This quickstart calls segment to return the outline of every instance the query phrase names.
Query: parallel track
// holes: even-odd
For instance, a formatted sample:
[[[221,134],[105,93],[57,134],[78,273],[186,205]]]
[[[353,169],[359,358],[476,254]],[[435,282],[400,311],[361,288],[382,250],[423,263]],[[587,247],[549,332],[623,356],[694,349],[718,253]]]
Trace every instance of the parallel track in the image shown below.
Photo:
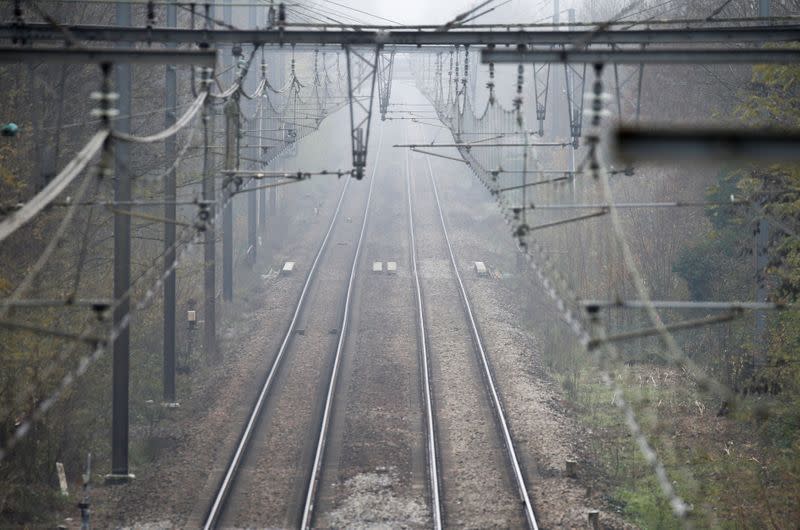
[[[264,412],[264,406],[268,396],[274,385],[281,363],[288,349],[306,302],[308,292],[317,272],[319,263],[325,251],[339,216],[346,193],[352,179],[348,179],[343,188],[330,223],[309,270],[286,332],[250,413],[235,450],[212,502],[204,523],[204,530],[209,530],[216,527],[228,501],[229,495],[241,464],[248,450],[255,426]],[[351,302],[356,276],[356,271],[368,218],[374,180],[374,173],[370,182],[370,186],[358,241],[353,255],[344,303],[344,309],[335,353],[331,370],[327,380],[328,390],[320,424],[313,463],[307,485],[304,505],[302,511],[301,528],[308,528],[312,521],[314,505],[330,420],[343,347],[347,334]],[[377,159],[374,163],[377,168]]]
[[[360,253],[364,239],[370,208],[378,162],[377,157],[373,164],[373,171],[370,179],[368,195],[363,219],[353,259],[345,298],[345,302],[334,361],[329,380],[325,404],[318,434],[318,438],[312,470],[308,485],[305,503],[303,508],[302,519],[300,528],[304,530],[310,527],[312,523],[317,492],[322,469],[328,435],[328,431],[332,415],[339,369],[349,324],[351,306]],[[381,129],[380,136],[377,147],[377,154],[381,151],[383,130]]]
[[[532,530],[538,530],[538,526],[520,463],[492,371],[479,329],[463,280],[459,271],[445,221],[440,199],[429,157],[426,157],[428,177],[432,187],[438,215],[447,250],[452,271],[456,279],[460,296],[480,365],[489,400],[494,413],[499,434],[503,442],[511,476],[516,488],[528,527]],[[424,339],[426,335],[423,317],[423,304],[420,287],[414,241],[413,212],[410,183],[410,177],[407,172],[410,227],[412,242],[412,259],[418,303],[417,309],[420,316],[420,331],[422,338],[423,357],[428,361],[427,347]],[[435,446],[435,426],[432,421],[433,412],[429,410],[428,436],[430,447]],[[439,470],[430,466],[431,484],[437,484],[436,494],[438,498]],[[430,382],[427,376],[429,370],[426,365],[424,383],[427,388],[428,403],[430,403]],[[435,452],[428,457],[435,463]],[[441,509],[437,506],[441,518]]]
[[[432,526],[438,530],[444,526],[441,467],[438,455],[437,427],[433,394],[433,381],[423,296],[416,245],[414,215],[409,162],[406,152],[406,185],[411,256],[410,261],[416,305],[416,320],[419,343],[420,373]],[[289,325],[249,415],[242,433],[205,519],[204,529],[215,528],[225,507],[242,460],[247,452],[256,424],[264,411],[264,407],[307,300],[307,295],[340,213],[350,181],[343,188],[330,223],[306,277]],[[512,480],[517,490],[528,527],[534,530],[538,527],[514,444],[478,326],[457,264],[447,228],[430,160],[426,159],[429,179],[432,188],[439,220],[449,256],[450,266],[457,282],[459,293],[490,403],[494,413],[499,437],[503,442]],[[314,456],[306,486],[300,527],[304,530],[312,526],[336,394],[337,383],[349,326],[351,308],[358,267],[370,211],[375,179],[373,171],[357,243],[352,258],[336,348],[327,382],[327,392],[316,436]]]
[[[226,468],[225,474],[217,490],[204,522],[204,530],[215,528],[227,502],[228,496],[242,460],[248,449],[255,425],[262,413],[265,401],[272,388],[282,361],[289,346],[302,311],[312,282],[316,274],[319,262],[326,248],[337,220],[350,183],[349,178],[344,185],[328,228],[308,272],[290,322],[277,353],[271,365],[266,378],[262,384],[257,398],[253,405],[232,457]]]
[[[405,158],[406,182],[411,258],[410,264],[414,283],[418,329],[418,335],[420,355],[420,372],[422,376],[422,390],[425,413],[426,444],[432,521],[434,528],[438,530],[443,527],[443,520],[440,490],[440,477],[438,457],[438,449],[431,383],[431,369],[428,348],[428,338],[426,327],[422,291],[420,281],[416,245],[410,173],[410,166],[408,158],[408,151],[406,150]]]

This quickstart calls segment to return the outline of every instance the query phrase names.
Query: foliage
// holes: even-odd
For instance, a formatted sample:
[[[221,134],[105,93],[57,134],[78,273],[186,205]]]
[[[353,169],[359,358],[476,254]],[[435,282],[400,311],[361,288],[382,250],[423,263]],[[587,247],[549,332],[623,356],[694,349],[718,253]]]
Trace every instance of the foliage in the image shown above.
[[[737,172],[723,171],[718,175],[716,183],[708,191],[706,199],[715,205],[706,208],[706,216],[712,228],[704,238],[684,246],[673,266],[673,271],[686,281],[692,300],[707,300],[715,298],[731,284],[741,285],[747,283],[747,273],[742,270],[743,256],[750,252],[751,222],[747,216],[743,216],[741,207],[733,205],[720,205],[737,194],[740,177]],[[735,293],[724,293],[729,296]]]
[[[746,369],[737,371],[731,383],[745,397],[745,408],[738,419],[756,435],[754,460],[762,465],[743,462],[727,466],[724,474],[738,477],[738,491],[733,494],[757,495],[762,501],[763,518],[780,528],[773,515],[797,499],[797,463],[800,458],[800,314],[794,307],[800,294],[800,239],[798,233],[800,214],[800,165],[773,165],[768,167],[751,167],[721,174],[708,195],[710,201],[720,201],[731,193],[747,201],[752,207],[744,209],[709,208],[706,213],[712,228],[703,238],[686,247],[672,269],[686,281],[692,297],[699,299],[731,299],[728,285],[743,282],[755,285],[751,260],[742,259],[753,253],[753,233],[759,219],[765,219],[769,229],[768,266],[761,281],[766,282],[771,300],[791,305],[789,309],[771,315],[764,345],[755,340],[740,339],[742,358],[758,360]],[[768,65],[754,67],[750,86],[742,93],[742,102],[735,110],[736,116],[745,123],[781,129],[800,128],[800,65]],[[752,321],[748,319],[737,327],[752,337]],[[770,494],[767,490],[776,488],[784,491],[785,495]],[[752,288],[743,293],[752,298]],[[738,512],[730,515],[741,520]]]

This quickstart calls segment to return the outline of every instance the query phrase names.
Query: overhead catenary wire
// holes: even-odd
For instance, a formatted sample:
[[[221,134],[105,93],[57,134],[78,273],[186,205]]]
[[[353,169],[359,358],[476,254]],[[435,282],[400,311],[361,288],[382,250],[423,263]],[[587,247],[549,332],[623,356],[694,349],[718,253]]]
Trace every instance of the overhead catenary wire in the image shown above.
[[[8,300],[12,303],[20,299],[31,287],[38,278],[39,275],[64,237],[69,226],[78,209],[77,205],[75,204],[68,208],[45,248],[39,256],[37,260],[21,281],[8,297]],[[86,175],[76,190],[75,195],[77,201],[81,200],[87,189],[94,177],[93,175]],[[7,305],[0,307],[0,320],[5,319],[8,313],[10,306]]]
[[[111,134],[115,139],[125,141],[136,143],[152,143],[164,140],[174,135],[188,124],[197,114],[202,107],[209,93],[204,91],[198,95],[184,114],[171,126],[164,130],[152,135],[141,137],[115,131]]]
[[[401,23],[395,20],[390,19],[356,8],[337,2],[333,0],[321,0],[324,2],[339,6],[340,7],[348,9],[352,11],[367,15],[373,18],[387,22],[396,25],[402,25]]]
[[[86,167],[91,160],[99,152],[109,135],[109,130],[104,129],[99,131],[91,138],[71,161],[67,163],[60,173],[53,178],[47,186],[19,209],[11,213],[0,222],[0,243],[34,217],[65,190]]]
[[[109,346],[130,324],[133,312],[143,310],[151,303],[167,276],[173,272],[185,257],[197,238],[196,225],[185,226],[185,228],[170,249],[165,249],[156,260],[152,261],[144,272],[132,281],[128,289],[121,298],[114,300],[108,310],[113,311],[122,303],[130,299],[135,289],[158,268],[159,260],[164,258],[169,251],[173,252],[174,258],[145,290],[144,297],[134,303],[120,321],[97,346],[93,351],[81,356],[75,368],[68,370],[50,394],[39,402],[32,412],[20,421],[14,432],[0,449],[0,463],[9,453],[30,431],[32,425],[44,416],[66,390],[98,360],[103,356]],[[4,320],[8,311],[32,283],[49,260],[53,251],[62,239],[66,228],[80,205],[85,188],[92,179],[88,176],[76,194],[76,200],[70,205],[56,233],[30,273],[0,308],[0,320]],[[93,324],[79,333],[60,334],[65,338],[70,338],[76,341],[73,347],[62,350],[59,354],[60,361],[70,358],[76,351],[77,345],[87,342],[96,342],[92,335]],[[237,193],[228,193],[226,198],[215,210],[215,214],[205,222],[212,226],[227,204]],[[284,185],[298,182],[302,180],[294,178],[286,181],[273,183],[267,186]],[[42,328],[41,333],[58,335],[59,331]],[[229,93],[227,97],[232,97],[236,91],[229,89],[224,93]],[[183,151],[187,150],[192,141],[187,141]],[[184,128],[192,119],[186,119],[183,124]],[[165,220],[150,218],[161,224]],[[231,88],[238,88],[241,82],[237,82]],[[295,86],[301,86],[295,77]],[[322,174],[333,174],[328,172],[318,172]],[[252,191],[252,187],[242,191]]]

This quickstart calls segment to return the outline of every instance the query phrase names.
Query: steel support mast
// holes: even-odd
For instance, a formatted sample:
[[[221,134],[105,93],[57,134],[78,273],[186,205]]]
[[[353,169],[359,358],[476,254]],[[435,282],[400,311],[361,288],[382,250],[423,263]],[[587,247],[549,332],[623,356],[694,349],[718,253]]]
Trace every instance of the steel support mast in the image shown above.
[[[176,272],[174,264],[176,257],[176,207],[175,202],[177,197],[176,182],[176,169],[174,165],[164,177],[164,216],[167,221],[164,225],[164,269],[163,340],[163,400],[166,405],[174,405],[176,400]],[[165,127],[168,128],[175,123],[177,108],[177,85],[176,66],[167,64],[165,75]],[[165,163],[170,164],[176,157],[176,136],[171,136],[165,140]],[[177,7],[174,0],[167,5],[167,25],[173,27],[177,26]],[[167,44],[171,48],[176,48],[174,44]]]
[[[234,185],[234,179],[226,174],[223,184],[222,206],[223,210],[223,298],[226,301],[233,301],[233,251]],[[226,172],[236,169],[236,154],[238,139],[238,101],[231,101],[225,107],[225,162],[224,167]]]
[[[114,216],[114,260],[113,289],[115,304],[112,321],[113,329],[117,331],[112,347],[112,414],[111,473],[108,478],[112,481],[126,481],[130,477],[128,460],[129,438],[129,391],[130,329],[123,321],[128,318],[130,307],[129,289],[130,285],[131,218],[128,214],[131,208],[130,153],[129,144],[117,140],[114,145],[114,199],[119,205]],[[115,131],[130,134],[131,96],[132,73],[130,64],[119,64],[114,70],[114,86],[119,96],[118,103],[119,117],[114,122]],[[116,23],[121,26],[131,25],[131,4],[121,1],[116,4]]]

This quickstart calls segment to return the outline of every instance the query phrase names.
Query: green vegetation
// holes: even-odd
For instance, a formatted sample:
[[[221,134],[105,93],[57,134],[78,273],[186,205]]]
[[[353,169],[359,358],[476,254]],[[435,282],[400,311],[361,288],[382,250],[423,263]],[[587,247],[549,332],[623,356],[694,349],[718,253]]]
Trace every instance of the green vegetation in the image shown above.
[[[693,508],[690,520],[697,528],[747,528],[760,527],[789,528],[798,516],[800,489],[797,478],[800,467],[796,447],[778,447],[769,422],[759,424],[743,416],[732,418],[718,416],[716,410],[705,405],[703,394],[686,385],[681,373],[664,368],[639,366],[619,378],[636,404],[637,416],[648,433],[678,492]],[[631,522],[648,529],[674,528],[679,526],[660,490],[652,472],[642,457],[613,403],[614,395],[591,371],[585,371],[580,378],[580,393],[574,409],[579,420],[590,430],[588,456],[606,482],[605,493],[608,504]]]
[[[742,406],[735,409],[692,381],[690,374],[660,357],[663,347],[655,338],[619,344],[621,357],[608,365],[663,464],[679,495],[692,506],[691,522],[697,528],[794,528],[800,517],[800,314],[795,305],[800,295],[800,167],[775,165],[768,167],[729,167],[720,172],[706,192],[706,200],[719,205],[706,208],[694,226],[706,227],[683,235],[672,262],[672,273],[681,280],[662,295],[674,299],[713,300],[753,300],[757,284],[753,258],[754,232],[764,215],[769,223],[768,266],[763,276],[771,299],[789,306],[784,310],[769,313],[763,343],[757,340],[753,313],[733,322],[675,335],[685,352],[707,373],[736,392]],[[573,405],[576,416],[590,435],[587,459],[598,470],[607,504],[633,523],[648,530],[679,527],[650,469],[642,457],[614,401],[614,395],[595,372],[599,361],[577,347],[570,348],[572,333],[554,318],[538,324],[546,331],[545,364],[560,382]],[[800,128],[800,66],[767,66],[754,68],[751,82],[741,90],[735,117],[752,125],[766,124],[775,127]],[[650,325],[646,319],[627,313],[618,318],[604,315],[606,325],[632,330]],[[609,274],[594,286],[600,294],[625,292],[627,279]],[[664,319],[693,318],[685,313],[661,312]],[[751,205],[721,205],[732,197]]]

